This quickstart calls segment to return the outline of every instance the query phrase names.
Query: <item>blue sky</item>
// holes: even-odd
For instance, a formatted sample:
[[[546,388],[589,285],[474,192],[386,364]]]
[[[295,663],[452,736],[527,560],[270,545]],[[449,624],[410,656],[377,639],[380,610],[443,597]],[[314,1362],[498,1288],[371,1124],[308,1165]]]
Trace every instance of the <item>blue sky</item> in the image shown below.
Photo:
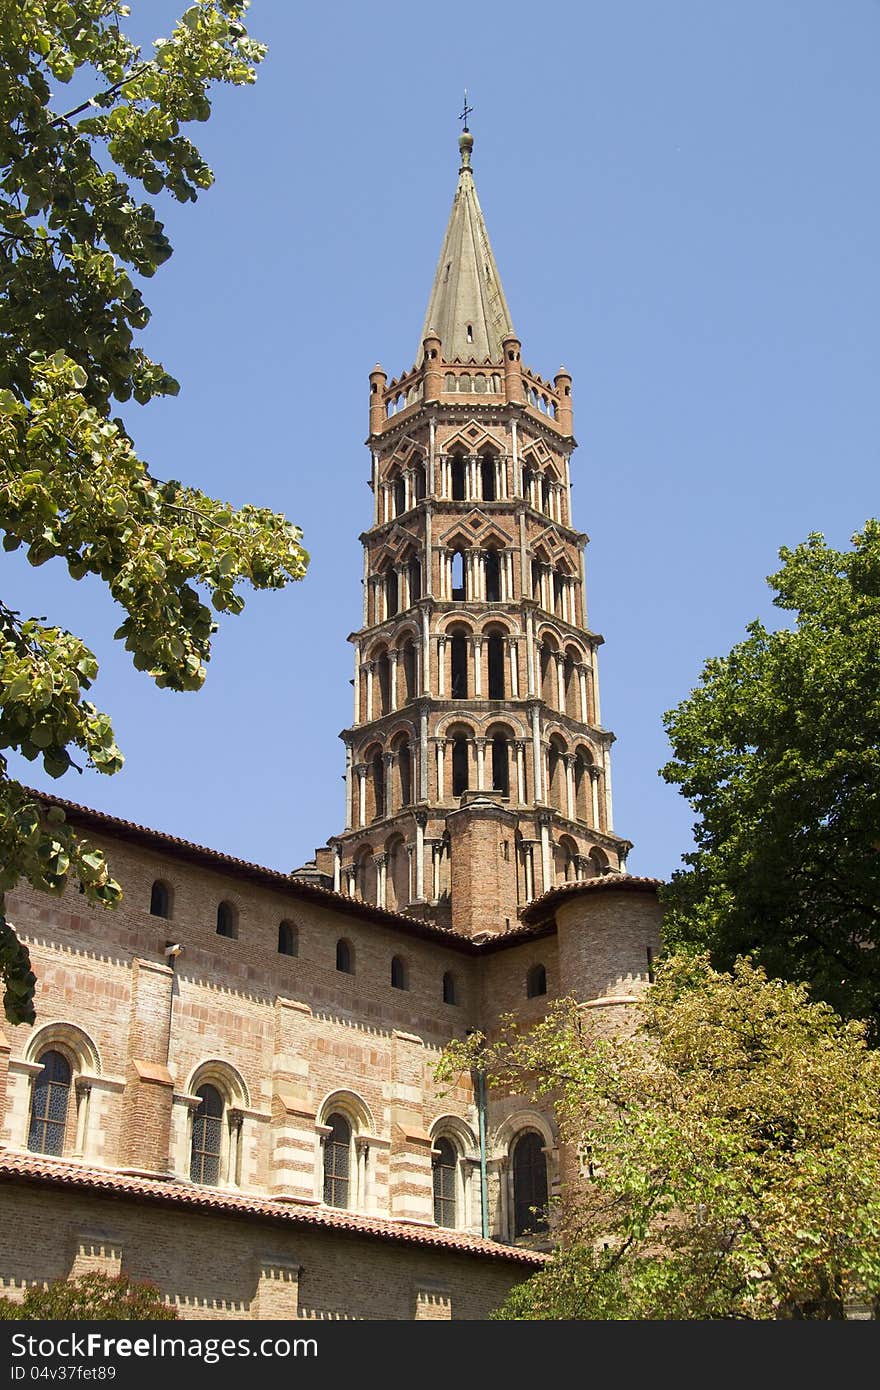
[[[145,341],[183,384],[179,398],[125,412],[140,451],[160,476],[183,478],[229,500],[273,506],[301,525],[313,559],[306,580],[281,594],[253,595],[241,617],[223,621],[205,688],[196,696],[157,691],[111,639],[120,617],[96,581],[71,582],[61,564],[32,571],[19,555],[3,557],[6,601],[85,635],[102,663],[95,699],[111,713],[127,765],[115,778],[70,774],[55,784],[21,761],[15,775],[80,802],[285,871],[300,864],[344,822],[343,748],[336,735],[352,720],[350,631],[360,623],[361,533],[369,524],[367,374],[377,359],[392,376],[411,365],[455,185],[462,88],[471,94],[475,178],[525,362],[547,377],[563,362],[575,378],[574,522],[586,532],[590,623],[607,638],[600,658],[603,720],[614,732],[615,829],[635,842],[629,871],[668,876],[690,844],[691,809],[656,774],[668,755],[661,716],[697,683],[704,659],[728,651],[755,615],[779,626],[765,582],[779,550],[818,530],[839,547],[878,509],[880,302],[878,177],[880,4],[875,0],[739,0],[735,5],[682,0],[450,7],[254,0],[248,27],[270,47],[255,87],[219,92],[211,121],[192,130],[218,179],[196,206],[164,208],[175,255],[145,287],[153,318]],[[130,30],[148,44],[179,10],[166,0],[133,0]]]

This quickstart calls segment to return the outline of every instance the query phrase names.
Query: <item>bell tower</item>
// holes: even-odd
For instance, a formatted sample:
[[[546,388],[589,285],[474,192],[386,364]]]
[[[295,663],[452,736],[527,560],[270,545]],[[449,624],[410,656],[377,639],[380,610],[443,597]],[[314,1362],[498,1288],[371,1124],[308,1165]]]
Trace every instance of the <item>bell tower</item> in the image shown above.
[[[369,439],[374,518],[362,537],[364,564],[362,626],[349,637],[354,649],[354,717],[341,736],[346,748],[346,828],[317,853],[317,873],[337,891],[477,936],[510,930],[529,901],[562,882],[622,870],[630,843],[613,833],[609,733],[600,722],[597,652],[603,639],[588,627],[584,565],[585,536],[572,526],[569,465],[573,450],[571,376],[561,367],[551,382],[524,366],[470,168],[474,139],[466,128],[459,140],[459,177],[414,366],[390,382],[378,364],[370,374]]]

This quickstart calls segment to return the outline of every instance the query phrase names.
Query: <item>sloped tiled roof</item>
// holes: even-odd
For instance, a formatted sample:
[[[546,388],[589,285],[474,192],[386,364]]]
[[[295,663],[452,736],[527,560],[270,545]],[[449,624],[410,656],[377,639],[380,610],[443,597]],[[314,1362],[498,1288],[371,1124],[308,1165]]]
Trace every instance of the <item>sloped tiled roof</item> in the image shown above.
[[[22,1182],[80,1190],[173,1207],[252,1218],[314,1229],[324,1229],[404,1244],[426,1246],[484,1258],[505,1260],[540,1267],[550,1258],[543,1253],[510,1246],[465,1233],[428,1225],[365,1215],[203,1187],[183,1181],[148,1178],[82,1166],[34,1154],[16,1154],[0,1152],[0,1182]]]

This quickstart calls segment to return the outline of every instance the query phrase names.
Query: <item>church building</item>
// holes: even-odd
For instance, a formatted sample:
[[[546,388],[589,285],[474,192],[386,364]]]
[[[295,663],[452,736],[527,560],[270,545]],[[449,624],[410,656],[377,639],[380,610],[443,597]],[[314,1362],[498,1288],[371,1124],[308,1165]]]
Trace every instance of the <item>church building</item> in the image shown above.
[[[0,1290],[16,1297],[26,1285],[99,1268],[154,1282],[185,1318],[483,1318],[548,1259],[554,1206],[573,1170],[550,1111],[521,1096],[486,1092],[477,1074],[441,1088],[433,1068],[445,1044],[475,1029],[491,1035],[510,1012],[528,1029],[557,997],[572,996],[614,1030],[649,979],[661,927],[656,881],[625,874],[628,842],[613,829],[610,733],[600,720],[597,634],[588,626],[583,535],[571,517],[572,377],[561,367],[550,381],[524,365],[473,180],[471,133],[463,131],[455,197],[413,366],[391,381],[378,365],[369,375],[372,517],[363,535],[363,621],[354,634],[353,722],[345,731],[345,823],[304,867],[286,875],[39,792],[105,853],[125,895],[117,912],[90,907],[73,884],[57,899],[22,886],[8,896],[8,916],[29,948],[38,981],[35,1025],[6,1028],[0,1043]]]

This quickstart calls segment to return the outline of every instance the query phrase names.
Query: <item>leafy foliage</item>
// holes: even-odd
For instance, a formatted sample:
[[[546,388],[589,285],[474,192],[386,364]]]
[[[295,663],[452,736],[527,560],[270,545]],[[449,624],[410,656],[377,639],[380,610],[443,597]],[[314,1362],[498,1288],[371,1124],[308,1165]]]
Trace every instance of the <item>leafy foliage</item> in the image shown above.
[[[709,950],[716,966],[728,967],[739,954],[750,953],[774,975],[801,980],[845,1016],[866,1018],[875,1039],[880,1035],[880,597],[880,522],[869,520],[849,551],[836,552],[816,533],[794,550],[781,549],[782,569],[771,577],[777,607],[797,615],[795,630],[768,631],[757,621],[728,656],[707,662],[699,687],[665,718],[675,758],[661,770],[666,780],[679,786],[700,817],[693,830],[697,847],[661,895],[666,901],[665,937],[671,949]]]
[[[638,1028],[608,1038],[597,1031],[596,1013],[564,1000],[531,1032],[523,1035],[513,1020],[501,1038],[485,1046],[480,1058],[495,1086],[554,1100],[568,1157],[579,1160],[562,1196],[561,1249],[545,1270],[512,1292],[499,1317],[539,1319],[715,1319],[842,1318],[848,1296],[873,1304],[880,1294],[880,1054],[867,1047],[863,1023],[842,1021],[825,1003],[810,1002],[805,986],[772,980],[745,959],[730,973],[714,972],[705,956],[666,960],[637,1010]],[[453,1046],[444,1063],[449,1076],[475,1061],[474,1044]]]
[[[20,1303],[0,1296],[0,1320],[178,1320],[177,1309],[165,1303],[159,1290],[151,1284],[133,1281],[123,1275],[112,1276],[96,1271],[70,1280],[59,1279],[44,1287],[30,1287]]]
[[[203,682],[217,613],[239,613],[244,605],[240,586],[274,590],[302,577],[308,561],[298,528],[266,509],[226,505],[177,480],[161,481],[139,457],[121,420],[111,417],[113,403],[177,393],[177,382],[135,342],[150,315],[133,276],[150,277],[172,252],[153,205],[136,190],[192,202],[214,177],[182,126],[210,117],[209,91],[214,83],[251,84],[265,49],[249,37],[243,22],[248,0],[196,0],[147,59],[119,25],[129,11],[119,0],[30,0],[0,9],[0,527],[6,552],[23,548],[31,565],[61,558],[73,579],[98,575],[124,612],[118,632],[136,667],[170,690],[197,690]],[[41,619],[25,617],[0,603],[0,750],[14,749],[56,778],[80,763],[111,774],[123,765],[109,719],[84,697],[97,675],[97,661],[80,639]],[[8,777],[7,759],[0,752],[0,895],[22,878],[47,891],[61,892],[70,874],[78,876],[89,899],[112,907],[121,894],[100,854]],[[6,985],[5,1008],[11,1022],[33,1021],[32,977],[26,953],[0,911],[0,968]],[[94,85],[94,95],[65,109],[58,93],[73,79]]]

